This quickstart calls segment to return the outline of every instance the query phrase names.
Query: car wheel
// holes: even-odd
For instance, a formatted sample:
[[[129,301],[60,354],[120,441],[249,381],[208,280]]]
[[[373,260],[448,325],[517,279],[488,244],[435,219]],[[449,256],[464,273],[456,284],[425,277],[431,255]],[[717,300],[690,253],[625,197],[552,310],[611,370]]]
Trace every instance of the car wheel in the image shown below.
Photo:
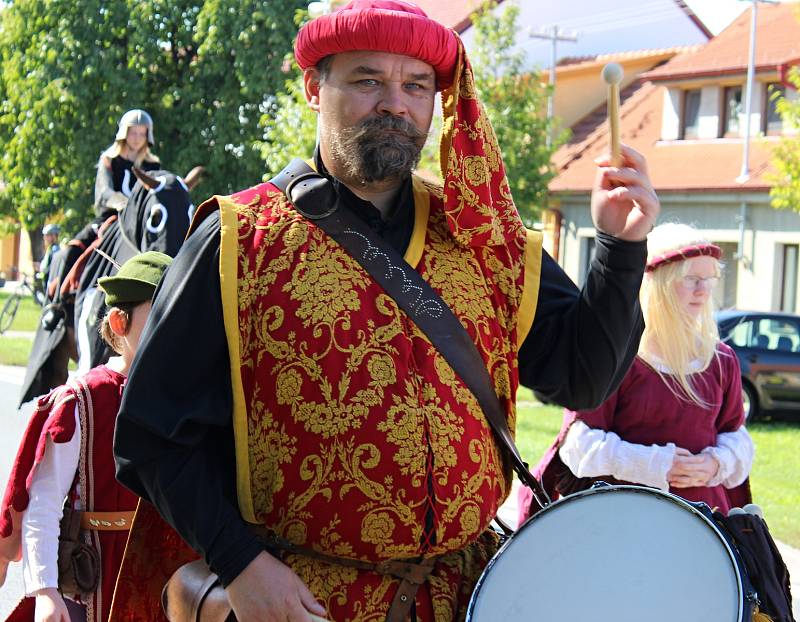
[[[751,423],[758,415],[759,407],[757,394],[753,386],[747,382],[743,382],[742,387],[742,396],[745,415],[745,423]]]

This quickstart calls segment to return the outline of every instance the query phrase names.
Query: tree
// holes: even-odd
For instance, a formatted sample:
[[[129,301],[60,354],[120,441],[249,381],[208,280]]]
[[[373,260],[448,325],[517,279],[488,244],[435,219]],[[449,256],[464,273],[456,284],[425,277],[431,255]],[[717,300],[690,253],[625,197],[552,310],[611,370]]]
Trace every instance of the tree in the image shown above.
[[[524,51],[515,48],[515,37],[519,30],[517,23],[520,8],[512,3],[505,3],[503,12],[498,14],[493,10],[498,3],[494,0],[488,0],[473,17],[472,23],[475,30],[474,47],[470,53],[478,93],[493,126],[501,149],[508,179],[517,208],[528,226],[538,219],[541,209],[547,205],[548,184],[555,174],[551,161],[552,154],[567,139],[567,132],[559,131],[555,120],[547,118],[545,114],[550,87],[542,83],[539,71],[524,71]],[[548,136],[552,133],[553,138],[548,145]]]
[[[156,144],[154,150],[168,169],[184,174],[197,163],[207,167],[207,178],[199,189],[202,194],[225,193],[250,185],[264,176],[264,170],[257,144],[262,137],[259,117],[284,84],[283,62],[298,28],[290,16],[308,4],[303,0],[149,0],[145,2],[122,0],[14,0],[0,14],[0,178],[6,185],[0,193],[0,214],[16,217],[25,229],[37,230],[46,219],[60,213],[69,230],[82,226],[91,213],[96,162],[101,151],[111,143],[121,114],[129,108],[145,108],[154,118]]]
[[[264,139],[256,145],[264,162],[268,177],[274,176],[294,157],[311,157],[317,141],[316,129],[317,125],[317,116],[309,107],[305,99],[303,75],[295,61],[292,53],[285,58],[285,66],[290,68],[284,84],[284,90],[278,93],[267,102],[266,109],[261,118]],[[298,28],[308,17],[307,12],[298,12],[297,17]]]
[[[774,208],[789,209],[800,211],[800,136],[796,135],[783,136],[774,150],[772,161],[775,172],[768,176],[768,181],[773,184],[770,191],[771,203]],[[782,118],[784,128],[800,128],[800,100],[780,97],[778,93],[773,93],[770,97],[777,98],[776,107]],[[796,89],[800,89],[800,73],[796,67],[790,71],[789,80]]]

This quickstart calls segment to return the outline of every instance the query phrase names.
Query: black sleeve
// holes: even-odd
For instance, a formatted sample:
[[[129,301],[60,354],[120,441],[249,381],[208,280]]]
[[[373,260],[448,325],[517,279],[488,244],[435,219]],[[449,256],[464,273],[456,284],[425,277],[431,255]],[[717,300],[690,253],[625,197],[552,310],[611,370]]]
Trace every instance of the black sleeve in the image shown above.
[[[219,274],[219,213],[215,212],[208,216],[182,247],[156,292],[151,315],[143,333],[138,352],[129,376],[116,426],[114,448],[118,481],[153,503],[162,515],[192,547],[200,553],[225,585],[229,584],[262,549],[241,518],[236,499],[235,462],[231,415],[232,399],[228,352],[222,317]]]
[[[598,232],[596,238],[596,252],[583,289],[579,290],[553,259],[544,250],[538,299],[534,322],[519,351],[520,383],[535,390],[544,398],[574,410],[588,409],[598,407],[618,386],[636,355],[644,324],[638,298],[646,259],[646,242],[629,242]]]
[[[95,209],[98,214],[109,208],[108,201],[115,191],[113,185],[113,177],[111,172],[104,164],[102,155],[98,162],[97,167],[95,189]]]

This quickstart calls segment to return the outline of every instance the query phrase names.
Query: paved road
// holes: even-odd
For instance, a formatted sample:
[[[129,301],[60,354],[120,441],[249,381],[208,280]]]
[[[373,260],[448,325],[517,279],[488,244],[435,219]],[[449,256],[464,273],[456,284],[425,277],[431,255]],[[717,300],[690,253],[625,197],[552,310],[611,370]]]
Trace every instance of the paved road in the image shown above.
[[[4,489],[17,448],[18,441],[23,431],[32,407],[29,403],[20,413],[15,410],[19,389],[24,373],[22,368],[0,366],[0,434],[0,481]],[[20,564],[12,564],[9,569],[9,574],[5,584],[0,590],[0,621],[6,617],[23,593]],[[794,609],[795,617],[800,621],[800,551],[779,542],[778,546],[793,578],[792,591],[795,596]],[[500,511],[501,518],[510,525],[517,525],[516,488]]]

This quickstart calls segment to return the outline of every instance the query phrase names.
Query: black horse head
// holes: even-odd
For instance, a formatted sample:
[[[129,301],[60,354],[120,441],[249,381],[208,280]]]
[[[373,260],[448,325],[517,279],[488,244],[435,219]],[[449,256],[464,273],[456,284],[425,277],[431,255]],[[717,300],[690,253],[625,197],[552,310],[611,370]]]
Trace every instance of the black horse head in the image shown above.
[[[168,171],[157,171],[147,174],[135,168],[135,173],[138,180],[134,187],[126,207],[119,215],[119,223],[121,242],[117,253],[112,255],[120,264],[137,253],[153,250],[174,256],[182,244],[189,226],[194,209],[187,184],[178,176]]]
[[[116,221],[107,226],[98,247],[101,253],[96,253],[88,260],[81,278],[75,305],[75,325],[80,356],[79,371],[85,371],[107,360],[111,353],[98,334],[97,329],[106,311],[103,294],[97,287],[97,279],[113,274],[117,268],[105,256],[111,257],[118,266],[138,253],[150,250],[156,250],[172,256],[176,255],[186,236],[194,209],[189,193],[190,185],[180,177],[168,171],[151,171],[146,174],[135,169],[137,180],[126,206],[118,215]]]

